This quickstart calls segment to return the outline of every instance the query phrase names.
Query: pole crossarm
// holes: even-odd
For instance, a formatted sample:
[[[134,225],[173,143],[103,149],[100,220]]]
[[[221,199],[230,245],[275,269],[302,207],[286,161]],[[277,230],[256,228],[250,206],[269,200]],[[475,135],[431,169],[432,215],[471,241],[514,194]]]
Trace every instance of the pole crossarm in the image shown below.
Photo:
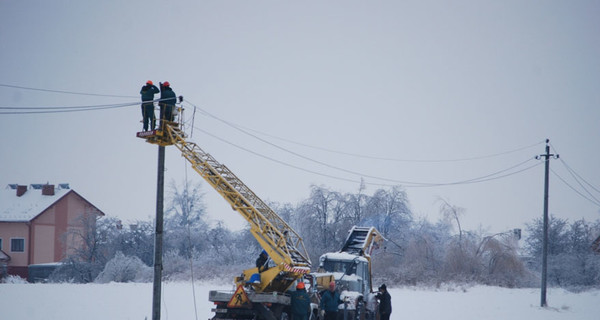
[[[238,212],[250,223],[252,232],[263,247],[267,244],[270,258],[277,264],[283,263],[299,267],[310,267],[311,263],[307,252],[301,237],[280,217],[232,172],[224,165],[220,163],[209,154],[201,149],[196,143],[186,141],[184,133],[177,128],[167,124],[165,131],[168,139],[180,150],[182,154],[191,164],[194,170],[199,174]]]

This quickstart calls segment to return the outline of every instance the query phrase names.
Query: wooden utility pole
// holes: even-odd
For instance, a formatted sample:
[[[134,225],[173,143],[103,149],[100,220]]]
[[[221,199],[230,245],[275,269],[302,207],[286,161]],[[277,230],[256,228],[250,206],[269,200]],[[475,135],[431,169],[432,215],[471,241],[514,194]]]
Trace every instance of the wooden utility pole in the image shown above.
[[[538,159],[544,158],[545,164],[545,173],[544,196],[543,228],[542,255],[542,269],[541,292],[541,307],[546,307],[547,305],[546,295],[547,283],[547,266],[548,244],[548,226],[549,222],[548,215],[549,182],[549,161],[550,157],[558,158],[559,156],[550,153],[549,139],[546,139],[546,153],[535,157]]]
[[[163,266],[162,259],[163,233],[163,208],[164,186],[164,173],[165,151],[165,147],[159,145],[158,150],[158,167],[157,190],[156,215],[155,228],[154,266],[153,293],[152,320],[160,320],[161,312],[161,295],[162,273]]]

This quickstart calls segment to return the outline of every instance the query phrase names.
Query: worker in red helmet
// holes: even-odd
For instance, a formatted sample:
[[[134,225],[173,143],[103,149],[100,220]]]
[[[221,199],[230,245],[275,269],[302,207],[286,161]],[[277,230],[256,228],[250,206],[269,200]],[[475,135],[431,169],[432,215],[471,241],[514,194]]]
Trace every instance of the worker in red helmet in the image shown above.
[[[160,83],[160,93],[161,93],[160,97],[161,101],[159,102],[161,113],[161,121],[173,121],[173,109],[177,101],[177,98],[168,81],[163,82],[165,83]]]
[[[141,89],[140,93],[142,102],[141,109],[143,117],[143,131],[148,131],[149,124],[151,124],[151,129],[149,130],[154,130],[156,122],[155,118],[154,109],[154,103],[151,101],[154,100],[154,94],[159,93],[159,89],[155,86],[151,80],[148,80],[144,86]]]
[[[310,297],[306,291],[304,282],[301,279],[296,286],[296,291],[291,292],[291,304],[290,308],[291,310],[292,320],[308,320],[311,312],[310,303]]]
[[[329,285],[329,290],[327,290],[321,295],[320,308],[324,313],[324,320],[337,320],[338,316],[339,305],[344,302],[340,299],[340,294],[336,290],[336,283],[332,280]]]

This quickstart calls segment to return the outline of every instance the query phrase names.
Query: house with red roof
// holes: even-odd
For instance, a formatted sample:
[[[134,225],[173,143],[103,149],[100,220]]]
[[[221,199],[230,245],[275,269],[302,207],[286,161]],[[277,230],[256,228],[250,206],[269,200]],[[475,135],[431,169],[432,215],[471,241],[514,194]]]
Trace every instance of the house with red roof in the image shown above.
[[[90,230],[94,230],[90,223],[95,224],[96,218],[105,214],[78,193],[71,189],[68,184],[34,184],[28,185],[10,184],[0,192],[0,266],[6,273],[27,278],[29,265],[35,265],[59,262],[75,250],[84,246],[81,236]]]

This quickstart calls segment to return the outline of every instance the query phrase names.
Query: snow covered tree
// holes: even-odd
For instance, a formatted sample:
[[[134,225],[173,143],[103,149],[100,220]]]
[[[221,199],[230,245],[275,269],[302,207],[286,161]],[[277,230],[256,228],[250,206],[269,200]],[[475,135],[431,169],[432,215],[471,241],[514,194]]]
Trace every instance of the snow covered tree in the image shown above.
[[[361,223],[363,225],[376,227],[382,233],[384,237],[399,240],[404,238],[410,227],[412,222],[412,213],[409,206],[408,196],[404,190],[399,186],[393,186],[390,190],[380,189],[376,190],[374,194],[367,199],[366,212],[365,216]]]
[[[102,272],[96,277],[95,282],[99,283],[118,282],[144,282],[152,279],[152,268],[148,266],[137,257],[135,256],[127,256],[121,252],[117,252],[113,258],[107,262]]]
[[[549,221],[548,258],[548,282],[553,285],[564,286],[595,286],[600,285],[600,256],[593,253],[590,246],[597,232],[596,227],[598,222],[591,224],[582,219],[569,224],[568,220],[550,216]],[[541,268],[543,220],[539,218],[532,223],[527,225],[529,235],[526,240],[527,248],[533,260],[533,268],[538,272]]]
[[[311,193],[309,198],[301,202],[297,210],[297,214],[300,227],[297,231],[302,235],[312,260],[318,259],[321,254],[325,252],[338,250],[347,235],[348,230],[348,226],[344,219],[344,203],[342,195],[337,192],[331,191],[323,187],[312,186]]]
[[[165,252],[171,250],[177,250],[179,254],[189,258],[194,250],[201,252],[207,248],[204,247],[205,241],[205,236],[208,229],[208,224],[204,221],[205,211],[205,207],[200,184],[192,185],[185,181],[182,188],[178,187],[174,182],[171,185],[171,191],[169,204],[168,208],[165,212],[165,239],[164,244]]]
[[[84,228],[71,229],[64,235],[75,240],[73,243],[81,244],[67,250],[68,254],[63,260],[63,265],[54,272],[50,279],[52,281],[70,281],[84,283],[93,281],[103,268],[111,253],[110,244],[116,233],[119,221],[115,218],[101,218],[95,215],[87,215],[83,214],[80,218]]]

